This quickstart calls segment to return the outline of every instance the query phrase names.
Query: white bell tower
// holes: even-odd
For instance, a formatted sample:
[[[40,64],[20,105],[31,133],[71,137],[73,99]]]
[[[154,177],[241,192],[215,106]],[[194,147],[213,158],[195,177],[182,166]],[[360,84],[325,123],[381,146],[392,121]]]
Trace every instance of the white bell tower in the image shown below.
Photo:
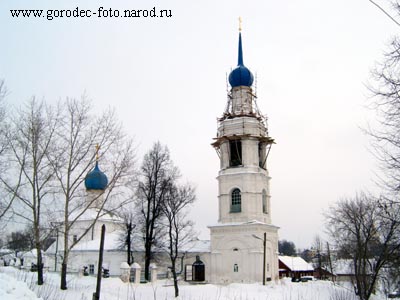
[[[230,90],[226,109],[223,115],[218,121],[218,128],[217,135],[213,144],[220,158],[220,168],[218,176],[218,196],[219,214],[218,225],[210,226],[211,236],[211,280],[217,283],[240,282],[260,282],[264,280],[274,280],[278,278],[278,227],[271,224],[270,185],[270,177],[267,168],[267,159],[271,146],[275,141],[269,136],[266,120],[259,111],[256,102],[256,95],[252,92],[253,76],[249,69],[243,65],[243,57],[241,31],[239,33],[238,65],[229,75]]]

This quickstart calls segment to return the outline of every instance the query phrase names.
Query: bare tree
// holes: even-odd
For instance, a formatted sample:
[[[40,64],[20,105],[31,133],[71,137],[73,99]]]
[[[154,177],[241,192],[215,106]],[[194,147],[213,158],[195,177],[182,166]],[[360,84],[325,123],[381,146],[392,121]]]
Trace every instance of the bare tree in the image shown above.
[[[171,185],[179,176],[179,172],[173,165],[168,148],[158,142],[153,145],[151,150],[145,155],[142,163],[139,182],[138,183],[137,206],[140,211],[141,231],[142,231],[145,251],[145,279],[149,281],[150,277],[149,270],[151,261],[153,258],[153,247],[161,240],[162,234],[162,220],[164,217],[162,213],[162,206],[168,194]]]
[[[368,300],[374,291],[375,287],[383,268],[389,265],[393,258],[398,253],[400,245],[400,208],[397,203],[383,199],[376,199],[361,192],[353,198],[341,200],[336,205],[332,206],[326,215],[328,223],[328,229],[336,244],[337,248],[343,251],[352,259],[355,275],[355,283],[359,297],[363,300]]]
[[[8,148],[8,140],[6,137],[8,130],[8,125],[6,119],[6,115],[7,111],[6,109],[5,98],[7,94],[7,89],[6,89],[4,80],[0,80],[0,156],[3,156]],[[4,187],[0,192],[1,193],[0,210],[0,220],[4,220],[5,215],[9,212],[15,198],[15,193],[12,193],[4,192]],[[6,172],[7,168],[6,160],[0,159],[0,172]]]
[[[333,274],[332,271],[331,255],[330,251],[329,244],[328,242],[324,243],[323,239],[317,234],[314,238],[312,245],[312,249],[314,250],[314,256],[312,261],[313,263],[314,269],[318,270],[317,275],[319,280],[320,279],[327,279],[329,273]],[[326,245],[325,249],[324,245]]]
[[[330,246],[329,242],[326,242],[327,261],[327,270],[329,271],[331,278],[332,281],[336,280],[335,279],[333,270],[332,257],[331,253]]]
[[[162,205],[162,211],[166,219],[167,235],[167,247],[169,256],[171,263],[171,270],[174,282],[175,298],[179,296],[178,277],[176,266],[177,259],[182,246],[188,241],[193,239],[194,232],[193,231],[193,223],[191,220],[187,220],[187,210],[191,204],[193,204],[196,198],[194,188],[189,184],[180,186],[175,182],[171,182],[170,188],[166,198]]]
[[[390,196],[380,200],[382,211],[384,207],[391,207],[390,211],[385,212],[385,218],[389,220],[393,218],[389,216],[399,206],[398,194],[400,191],[400,74],[400,41],[399,36],[395,36],[392,40],[381,62],[377,64],[372,73],[372,82],[368,86],[372,94],[371,107],[376,113],[378,124],[365,130],[372,138],[372,151],[377,159],[382,171],[378,181],[384,189]],[[400,6],[399,1],[385,1],[392,4],[393,12],[370,0],[378,8],[392,21],[397,25],[400,25],[398,19],[400,11]],[[390,270],[387,270],[386,277],[396,273],[400,266],[400,260],[392,258],[399,256],[399,252],[395,255],[392,255],[391,261],[388,266]]]
[[[7,155],[1,157],[6,164],[10,172],[1,172],[0,176],[0,180],[6,191],[10,194],[12,198],[18,199],[18,206],[14,208],[14,212],[33,226],[35,245],[37,252],[38,280],[39,285],[43,284],[43,275],[42,242],[44,238],[43,233],[43,207],[50,205],[52,198],[51,196],[54,191],[52,182],[54,178],[54,171],[51,167],[46,155],[53,150],[55,135],[55,131],[59,120],[57,111],[54,111],[43,102],[39,102],[34,97],[24,108],[20,109],[10,117],[9,126],[6,137],[8,145]],[[17,209],[23,207],[23,211]]]
[[[5,84],[4,80],[0,80],[0,155],[4,154],[4,153],[8,147],[7,140],[5,136],[7,132],[8,127],[7,129],[6,116],[7,112],[5,100],[7,93],[8,93]]]
[[[372,137],[372,149],[381,167],[383,175],[380,182],[383,187],[396,192],[400,192],[400,74],[400,40],[397,36],[391,43],[389,50],[385,53],[383,62],[377,65],[372,73],[373,81],[369,84],[369,88],[373,96],[371,103],[371,107],[376,113],[378,125],[365,131]]]
[[[0,79],[0,97],[1,101],[5,98],[7,91],[6,86],[5,88],[5,83],[4,79]]]
[[[61,289],[67,289],[66,275],[70,251],[93,227],[99,218],[105,213],[112,212],[130,200],[122,192],[124,184],[133,178],[134,149],[132,141],[125,136],[113,110],[106,110],[98,116],[93,115],[90,103],[84,97],[80,100],[68,99],[60,104],[66,109],[57,129],[57,148],[48,154],[63,200],[63,219],[60,230],[63,235],[63,256],[61,274]],[[83,183],[87,174],[100,158],[107,171],[108,185],[94,197],[88,199],[83,188]],[[94,208],[94,216],[88,227],[79,235],[72,240],[70,234],[71,229],[76,224],[89,208]],[[100,147],[101,155],[97,152]]]
[[[119,240],[121,248],[126,249],[127,261],[128,265],[131,265],[134,261],[133,250],[134,252],[134,241],[135,229],[138,225],[135,223],[136,215],[134,209],[128,209],[118,215],[123,219],[123,224],[121,224],[121,234]]]
[[[372,0],[369,0],[369,2],[370,2],[374,5],[382,12],[394,23],[399,26],[400,26],[400,22],[387,11],[389,10],[385,9],[382,5],[380,5],[376,2]],[[391,3],[393,8],[398,11],[399,11],[400,5],[398,1],[386,1],[390,3]]]

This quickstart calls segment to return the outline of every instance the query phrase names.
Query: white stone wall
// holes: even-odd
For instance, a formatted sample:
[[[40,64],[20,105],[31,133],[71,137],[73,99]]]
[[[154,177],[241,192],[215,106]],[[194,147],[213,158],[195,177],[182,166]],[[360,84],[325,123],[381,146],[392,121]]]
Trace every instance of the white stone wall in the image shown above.
[[[233,88],[231,92],[232,100],[232,112],[237,115],[242,114],[248,114],[253,112],[253,98],[252,91],[250,87],[246,87],[242,86],[241,87],[237,87]]]
[[[92,263],[95,267],[95,274],[97,274],[98,258],[98,251],[71,251],[68,267],[68,272],[78,273],[82,273],[83,269],[83,266],[88,266]],[[182,271],[181,278],[184,279],[184,275],[185,265],[192,265],[196,260],[196,256],[199,255],[201,260],[205,265],[205,280],[209,282],[211,279],[211,257],[209,252],[187,252],[185,253],[180,253],[179,257],[176,263],[177,272]],[[103,266],[108,266],[110,271],[110,276],[119,276],[121,273],[120,266],[122,262],[126,262],[126,251],[121,250],[119,251],[105,251],[103,257]],[[158,274],[165,274],[168,270],[168,268],[171,264],[169,257],[166,252],[164,253],[156,253],[152,263],[156,263]],[[48,266],[50,271],[55,271],[55,258],[54,253],[46,256],[46,266]],[[134,256],[135,262],[139,264],[144,271],[144,252],[134,252]],[[60,252],[57,261],[57,271],[60,272],[61,268],[61,263]],[[182,261],[181,257],[185,258]]]
[[[88,266],[88,268],[90,264],[93,264],[95,268],[95,274],[97,274],[98,263],[99,255],[99,251],[72,251],[69,257],[68,272],[75,273],[82,273],[83,269],[83,266]],[[120,276],[120,264],[126,261],[126,253],[123,251],[104,251],[103,258],[103,266],[108,266],[111,276]],[[50,271],[54,271],[55,267],[55,258],[54,254],[52,255],[47,255],[48,266]],[[62,260],[59,256],[57,259],[57,271],[60,272],[61,268],[61,264]]]
[[[253,117],[249,117],[243,116],[245,117],[239,117],[231,119],[226,119],[221,122],[218,129],[217,137],[229,136],[240,135],[247,135],[252,136],[267,137],[267,132],[266,128],[257,118]]]
[[[278,239],[277,232],[278,228],[274,226],[259,224],[243,225],[233,225],[217,226],[211,227],[211,281],[215,283],[248,282],[262,282],[263,272],[263,241],[254,237],[256,236],[262,239],[265,231],[267,233],[266,254],[266,278],[277,281],[279,272],[278,267],[277,243]]]
[[[268,201],[268,213],[263,213],[263,202],[262,191],[266,189],[267,195],[267,199],[269,199],[269,177],[266,171],[262,172],[252,172],[250,171],[244,174],[241,170],[234,174],[235,168],[231,168],[231,172],[222,174],[218,176],[219,186],[219,222],[223,223],[244,222],[255,220],[269,224],[271,223],[271,214],[270,201]],[[230,212],[231,202],[231,193],[234,188],[239,188],[241,192],[241,212],[233,213]]]

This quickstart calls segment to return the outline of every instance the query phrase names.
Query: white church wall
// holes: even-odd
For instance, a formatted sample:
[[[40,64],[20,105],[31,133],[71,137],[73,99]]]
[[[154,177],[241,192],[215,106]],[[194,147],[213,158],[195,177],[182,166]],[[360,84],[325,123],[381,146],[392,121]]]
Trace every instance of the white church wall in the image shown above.
[[[240,170],[237,171],[242,173],[233,174],[235,173],[226,174],[218,176],[219,184],[219,222],[225,223],[238,222],[244,222],[255,219],[267,223],[271,222],[270,213],[271,215],[271,209],[269,205],[267,214],[263,213],[262,200],[262,191],[266,190],[268,195],[268,184],[269,176],[264,172],[260,174],[260,172],[244,172]],[[231,193],[234,188],[239,188],[241,192],[241,212],[231,213]]]
[[[96,275],[98,266],[99,252],[97,251],[73,251],[70,253],[68,267],[67,271],[70,273],[83,273],[83,267],[87,266],[89,272],[89,267],[91,264],[94,268],[94,275]],[[126,253],[123,251],[104,251],[103,258],[103,267],[108,267],[110,272],[110,276],[120,276],[120,264],[126,261]],[[50,254],[52,255],[47,255],[48,265],[50,271],[55,271],[55,258],[54,254]],[[60,256],[58,256],[57,261],[57,271],[59,272],[61,269],[61,262],[62,260]]]
[[[211,281],[217,283],[244,282],[261,282],[263,274],[263,243],[259,238],[263,238],[264,231],[267,233],[266,254],[266,278],[273,280],[278,279],[278,266],[277,249],[272,245],[277,245],[278,236],[277,235],[277,227],[258,223],[245,225],[219,225],[211,227]]]

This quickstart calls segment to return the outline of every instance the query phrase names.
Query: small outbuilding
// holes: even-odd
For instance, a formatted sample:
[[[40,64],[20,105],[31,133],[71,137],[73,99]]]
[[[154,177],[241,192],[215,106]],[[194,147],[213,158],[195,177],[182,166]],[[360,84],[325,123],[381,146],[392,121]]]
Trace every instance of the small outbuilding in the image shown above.
[[[353,260],[349,259],[340,259],[333,262],[333,269],[334,273],[336,276],[336,280],[342,282],[354,282],[355,278],[355,272],[353,262]],[[372,273],[368,272],[370,273],[366,274],[368,276]]]
[[[282,256],[278,256],[279,262],[279,277],[281,278],[286,277],[290,277],[295,279],[299,279],[303,276],[313,276],[314,274],[314,270],[313,266],[300,257]]]

